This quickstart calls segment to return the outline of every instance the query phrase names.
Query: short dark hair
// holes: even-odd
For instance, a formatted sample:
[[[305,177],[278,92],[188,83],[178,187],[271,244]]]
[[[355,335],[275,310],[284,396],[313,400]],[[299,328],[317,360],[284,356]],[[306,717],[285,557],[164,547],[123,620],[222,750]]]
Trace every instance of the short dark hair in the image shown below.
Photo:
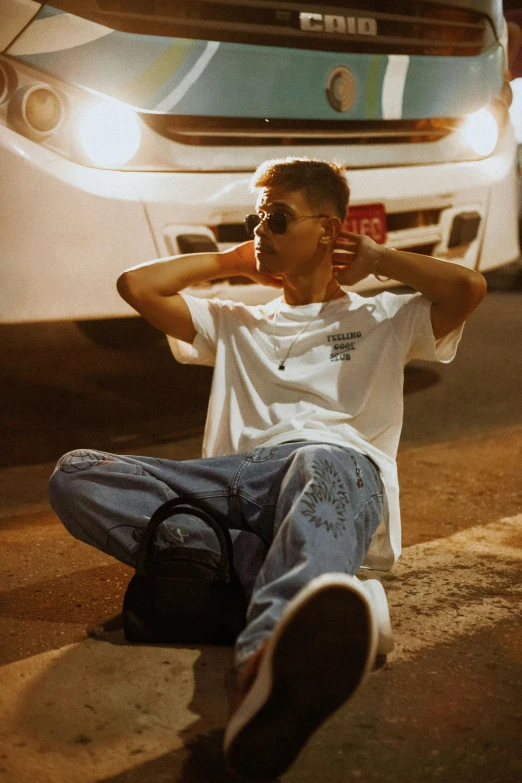
[[[338,164],[317,159],[312,159],[301,157],[288,157],[286,158],[269,160],[260,165],[254,174],[251,185],[251,190],[255,191],[265,187],[281,186],[291,191],[301,190],[305,192],[309,202],[314,205],[329,201],[334,205],[340,219],[344,221],[348,206],[350,192],[344,169]]]

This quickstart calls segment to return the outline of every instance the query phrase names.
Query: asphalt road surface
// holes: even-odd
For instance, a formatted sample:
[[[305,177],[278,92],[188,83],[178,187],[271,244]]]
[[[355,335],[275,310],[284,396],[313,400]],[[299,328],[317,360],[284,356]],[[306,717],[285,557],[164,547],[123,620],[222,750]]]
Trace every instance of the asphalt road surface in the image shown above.
[[[111,347],[99,348],[88,335],[89,327],[65,323],[0,327],[0,378],[2,442],[0,481],[0,783],[138,782],[223,783],[235,780],[224,770],[219,749],[233,683],[230,648],[127,645],[119,621],[123,593],[133,571],[68,536],[46,501],[46,483],[55,461],[66,450],[83,447],[180,459],[198,457],[212,371],[176,365],[162,337],[138,321],[106,324]],[[466,326],[457,357],[451,365],[416,363],[406,369],[404,428],[399,457],[405,551],[392,572],[380,575],[389,596],[396,646],[385,665],[371,676],[367,686],[320,729],[282,780],[287,783],[344,783],[351,781],[401,783],[518,783],[522,775],[520,748],[522,657],[520,606],[522,566],[522,402],[522,288],[520,271],[515,269],[489,275],[490,292]]]

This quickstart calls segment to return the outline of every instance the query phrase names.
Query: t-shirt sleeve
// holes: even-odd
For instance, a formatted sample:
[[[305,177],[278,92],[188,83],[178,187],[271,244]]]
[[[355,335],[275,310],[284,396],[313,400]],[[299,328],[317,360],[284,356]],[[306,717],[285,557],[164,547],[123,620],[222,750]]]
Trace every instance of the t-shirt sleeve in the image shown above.
[[[181,295],[189,308],[195,330],[197,334],[192,345],[171,336],[167,336],[169,346],[176,360],[181,363],[214,366],[215,362],[216,350],[220,312],[223,302],[217,299],[204,299],[181,293]]]
[[[462,324],[446,336],[438,340],[434,337],[431,319],[431,303],[419,293],[402,295],[396,295],[389,293],[387,299],[387,307],[392,326],[399,341],[403,347],[405,363],[413,359],[446,363],[451,362],[455,356],[462,335],[464,324]]]

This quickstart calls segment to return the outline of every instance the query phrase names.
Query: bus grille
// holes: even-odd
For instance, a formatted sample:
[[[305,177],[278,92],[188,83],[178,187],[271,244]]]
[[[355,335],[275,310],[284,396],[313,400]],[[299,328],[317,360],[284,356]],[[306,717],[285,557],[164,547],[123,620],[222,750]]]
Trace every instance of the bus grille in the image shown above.
[[[207,146],[292,146],[313,145],[402,144],[435,142],[442,139],[461,125],[460,118],[428,118],[408,120],[305,120],[292,120],[177,115],[166,115],[142,113],[141,118],[159,134],[181,144]]]
[[[393,4],[379,0],[317,0],[310,2],[303,0],[280,1],[276,0],[167,0],[124,3],[119,0],[98,0],[89,17],[94,20],[128,32],[234,42],[343,52],[389,53],[414,55],[461,56],[477,56],[495,42],[494,29],[486,16],[468,8],[445,6],[420,0],[394,0]],[[313,31],[303,29],[303,14],[316,14]],[[337,17],[337,22],[329,23],[324,16]]]

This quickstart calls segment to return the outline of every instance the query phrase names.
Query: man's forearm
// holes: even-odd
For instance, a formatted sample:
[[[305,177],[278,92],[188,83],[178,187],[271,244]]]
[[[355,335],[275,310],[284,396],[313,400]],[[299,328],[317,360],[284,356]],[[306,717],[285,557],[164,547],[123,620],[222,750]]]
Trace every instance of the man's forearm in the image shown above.
[[[231,251],[210,253],[197,253],[163,258],[135,266],[125,271],[118,282],[118,288],[125,286],[148,291],[148,295],[165,296],[171,296],[188,287],[210,280],[237,274],[238,260]]]
[[[487,291],[487,285],[483,276],[479,273],[461,266],[427,256],[379,247],[374,253],[372,271],[379,275],[384,275],[401,282],[420,292],[431,303],[431,321],[434,335],[436,339],[442,338],[458,327],[478,305]]]
[[[400,282],[423,294],[432,303],[441,304],[456,297],[460,298],[466,291],[479,293],[485,291],[486,286],[484,278],[480,273],[457,264],[453,264],[439,259],[414,253],[380,247],[372,271],[380,276],[384,276]]]

